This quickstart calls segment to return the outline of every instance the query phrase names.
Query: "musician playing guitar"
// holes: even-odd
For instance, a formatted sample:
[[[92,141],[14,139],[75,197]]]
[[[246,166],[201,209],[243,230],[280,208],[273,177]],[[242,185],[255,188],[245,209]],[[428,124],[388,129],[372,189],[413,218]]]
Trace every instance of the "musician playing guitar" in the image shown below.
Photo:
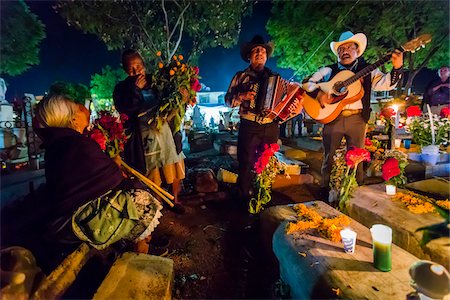
[[[237,72],[232,79],[224,100],[228,106],[233,107],[239,106],[240,122],[238,137],[238,154],[239,170],[238,183],[240,195],[244,200],[249,201],[253,193],[253,177],[252,170],[257,159],[256,154],[256,149],[264,144],[278,143],[279,125],[278,120],[269,118],[264,114],[262,107],[263,94],[257,90],[268,83],[269,77],[276,74],[265,66],[268,57],[270,57],[273,51],[273,44],[265,42],[261,36],[255,35],[250,42],[245,43],[241,46],[240,53],[242,58],[245,62],[249,62],[249,66],[245,70]],[[298,114],[302,111],[301,98],[292,111],[292,115]]]
[[[323,136],[323,142],[324,154],[322,166],[322,189],[324,198],[328,198],[330,175],[335,151],[340,147],[342,138],[346,137],[347,147],[354,146],[360,148],[364,148],[364,143],[366,131],[366,124],[369,119],[371,110],[370,105],[370,100],[371,90],[380,91],[391,90],[395,88],[402,75],[403,55],[400,51],[393,51],[391,58],[393,69],[390,73],[386,74],[376,69],[363,78],[361,83],[362,89],[352,97],[352,103],[346,104],[334,120],[330,120],[324,121]],[[337,56],[338,62],[334,64],[321,68],[303,83],[303,87],[308,93],[308,95],[317,99],[321,105],[335,103],[335,95],[328,93],[328,94],[319,89],[318,83],[331,81],[340,72],[344,70],[349,70],[355,73],[364,68],[367,64],[361,56],[366,49],[367,41],[365,34],[361,33],[354,34],[348,31],[341,34],[339,41],[330,43],[330,47],[333,53]],[[357,177],[358,183],[362,183],[363,179],[362,164],[358,170]],[[305,101],[305,110],[307,105]]]

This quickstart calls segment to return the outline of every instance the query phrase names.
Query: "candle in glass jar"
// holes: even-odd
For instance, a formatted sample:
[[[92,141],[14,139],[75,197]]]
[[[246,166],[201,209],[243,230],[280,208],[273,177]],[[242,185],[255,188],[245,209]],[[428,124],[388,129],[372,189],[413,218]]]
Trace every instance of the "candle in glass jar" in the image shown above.
[[[391,270],[392,260],[392,229],[386,225],[377,224],[372,226],[370,230],[372,235],[373,243],[373,254],[374,266],[381,271],[387,272]]]

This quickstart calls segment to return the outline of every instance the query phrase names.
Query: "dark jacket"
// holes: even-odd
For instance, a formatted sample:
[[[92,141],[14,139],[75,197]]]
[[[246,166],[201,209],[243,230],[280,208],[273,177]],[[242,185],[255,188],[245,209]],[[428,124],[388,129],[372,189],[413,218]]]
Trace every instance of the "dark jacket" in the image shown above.
[[[142,140],[141,129],[142,124],[146,124],[154,115],[155,110],[158,108],[159,102],[159,98],[151,88],[145,88],[142,90],[135,86],[136,77],[128,77],[116,85],[113,95],[114,103],[116,108],[120,113],[125,114],[130,118],[125,124],[124,123],[127,136],[129,137],[124,150],[124,161],[143,174],[146,175],[146,166],[144,152],[144,141]],[[151,79],[150,75],[147,75],[147,82],[150,83]]]
[[[97,143],[89,138],[69,128],[43,128],[37,130],[39,135],[43,140],[42,146],[45,150],[45,173],[47,185],[51,195],[52,207],[52,217],[70,216],[79,207],[89,201],[97,198],[112,189],[116,188],[123,180],[121,172],[117,165],[102,151]]]

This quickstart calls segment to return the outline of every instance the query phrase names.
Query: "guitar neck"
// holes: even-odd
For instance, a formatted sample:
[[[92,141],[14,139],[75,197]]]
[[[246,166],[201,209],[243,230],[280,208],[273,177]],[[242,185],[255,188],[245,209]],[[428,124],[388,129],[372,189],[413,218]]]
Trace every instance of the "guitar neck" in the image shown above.
[[[342,82],[343,86],[347,86],[346,87],[369,74],[374,70],[379,67],[383,65],[389,61],[391,57],[391,54],[388,54],[376,62],[364,68],[346,80]]]

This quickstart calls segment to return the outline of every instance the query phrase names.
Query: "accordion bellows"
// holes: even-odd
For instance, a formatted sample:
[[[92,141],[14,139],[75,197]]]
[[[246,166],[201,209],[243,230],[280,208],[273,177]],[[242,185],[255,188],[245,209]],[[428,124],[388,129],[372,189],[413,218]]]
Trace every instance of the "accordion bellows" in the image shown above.
[[[256,89],[258,93],[263,93],[260,98],[259,94],[257,98],[261,99],[257,109],[259,110],[264,117],[273,120],[277,118],[283,123],[293,117],[292,113],[295,106],[294,105],[295,101],[298,101],[296,95],[298,93],[303,93],[303,91],[298,83],[289,81],[284,79],[279,75],[273,75],[269,77],[264,86],[258,86]]]

